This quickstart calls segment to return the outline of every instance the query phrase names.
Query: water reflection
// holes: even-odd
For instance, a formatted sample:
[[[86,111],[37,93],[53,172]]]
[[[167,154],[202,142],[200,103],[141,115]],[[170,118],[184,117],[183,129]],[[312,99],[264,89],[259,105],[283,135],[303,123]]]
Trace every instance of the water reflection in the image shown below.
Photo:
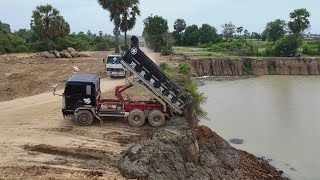
[[[266,76],[258,78],[232,81],[209,81],[199,89],[208,96],[208,101],[204,106],[211,121],[203,120],[202,123],[210,127],[226,139],[238,138],[239,139],[244,139],[244,144],[233,146],[246,150],[260,156],[265,156],[273,159],[273,163],[290,175],[294,179],[320,179],[319,171],[320,167],[320,101],[320,77],[282,76]]]

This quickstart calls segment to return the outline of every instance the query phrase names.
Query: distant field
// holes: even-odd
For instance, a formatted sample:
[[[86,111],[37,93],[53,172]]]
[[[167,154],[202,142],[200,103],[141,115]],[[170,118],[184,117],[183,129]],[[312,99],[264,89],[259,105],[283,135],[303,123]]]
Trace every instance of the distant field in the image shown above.
[[[236,60],[246,58],[256,59],[259,60],[271,58],[275,58],[276,57],[260,56],[245,56],[235,55],[229,54],[225,52],[212,52],[207,49],[208,48],[190,47],[181,46],[177,46],[173,48],[174,50],[174,54],[179,55],[195,56],[205,58],[212,58],[226,60]],[[267,47],[268,43],[267,41],[258,40],[254,39],[248,39],[247,41],[251,42],[254,46],[258,48],[259,53],[263,54],[265,51]],[[304,39],[303,44],[307,43],[312,45],[316,43],[316,41],[314,40],[305,40]],[[302,58],[320,58],[320,56],[312,56],[302,55]],[[301,47],[297,50],[302,53],[302,47]]]

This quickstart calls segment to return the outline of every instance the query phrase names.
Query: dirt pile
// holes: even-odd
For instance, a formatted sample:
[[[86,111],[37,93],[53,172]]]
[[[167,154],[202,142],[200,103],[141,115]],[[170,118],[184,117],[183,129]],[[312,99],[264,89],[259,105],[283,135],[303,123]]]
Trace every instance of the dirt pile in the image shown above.
[[[98,74],[102,78],[106,76],[102,60],[107,54],[111,54],[113,52],[91,52],[92,57],[82,57],[65,59],[59,58],[50,59],[41,57],[41,56],[35,53],[0,55],[0,93],[0,102],[17,98],[35,95],[45,92],[50,92],[52,84],[58,83],[61,88],[65,81],[76,72],[78,73],[91,73]],[[80,69],[80,71],[76,71],[75,67]]]
[[[265,161],[245,152],[237,150],[229,145],[229,143],[205,126],[199,126],[194,132],[184,118],[176,118],[168,122],[167,126],[154,133],[150,140],[136,145],[130,148],[123,156],[120,160],[118,166],[123,176],[128,178],[147,179],[270,179],[274,178],[279,179],[286,179],[281,177],[282,173],[271,166]]]

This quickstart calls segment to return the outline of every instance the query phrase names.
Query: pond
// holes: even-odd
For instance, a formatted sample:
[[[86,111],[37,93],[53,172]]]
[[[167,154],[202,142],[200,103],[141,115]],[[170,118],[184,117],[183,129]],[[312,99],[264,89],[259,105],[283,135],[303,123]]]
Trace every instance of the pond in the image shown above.
[[[245,150],[258,156],[272,159],[271,164],[284,171],[286,175],[293,179],[320,179],[320,80],[320,76],[265,76],[256,78],[222,81],[205,80],[205,85],[200,87],[200,91],[206,94],[208,98],[207,102],[203,107],[208,113],[209,120],[205,119],[201,120],[201,124],[206,125],[227,140],[234,139],[243,140],[243,144],[232,144],[234,147]]]

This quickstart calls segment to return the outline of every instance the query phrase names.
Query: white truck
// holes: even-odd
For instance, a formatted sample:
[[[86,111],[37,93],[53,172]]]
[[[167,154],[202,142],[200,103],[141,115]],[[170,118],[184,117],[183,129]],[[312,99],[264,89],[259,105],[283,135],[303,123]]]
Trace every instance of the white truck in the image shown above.
[[[107,75],[113,78],[114,77],[125,77],[126,75],[126,68],[123,67],[123,66],[118,59],[118,58],[122,56],[119,54],[115,54],[113,55],[109,55],[105,58],[103,59],[103,63],[104,62]]]

